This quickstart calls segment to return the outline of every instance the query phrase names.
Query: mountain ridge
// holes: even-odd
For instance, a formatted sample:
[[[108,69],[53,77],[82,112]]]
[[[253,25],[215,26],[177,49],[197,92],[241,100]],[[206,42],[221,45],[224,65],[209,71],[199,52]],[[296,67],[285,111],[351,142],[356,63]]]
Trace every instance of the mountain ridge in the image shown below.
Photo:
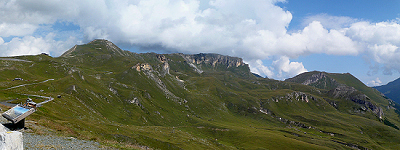
[[[369,109],[375,113],[382,120],[384,115],[382,108],[378,104],[380,101],[375,102],[371,100],[372,99],[362,92],[366,89],[370,89],[367,86],[357,79],[359,83],[355,82],[352,83],[357,83],[350,86],[344,81],[339,78],[335,78],[335,76],[345,76],[345,78],[353,78],[352,80],[356,79],[354,76],[348,73],[339,74],[337,73],[329,73],[323,72],[313,71],[298,75],[292,78],[286,80],[284,81],[302,83],[300,84],[308,85],[327,90],[327,94],[334,98],[341,98],[352,101],[363,106],[362,110],[363,109]],[[382,99],[384,98],[379,98]]]
[[[110,41],[102,39],[96,39],[86,44],[80,45],[76,45],[74,46],[70,49],[63,53],[60,57],[75,57],[76,55],[95,54],[110,54],[120,56],[126,56],[127,51],[124,51],[120,49],[120,48]],[[91,46],[89,47],[95,50],[90,51],[90,49],[80,48],[85,46]]]
[[[0,59],[0,90],[0,101],[25,97],[19,93],[56,97],[60,94],[61,98],[48,103],[27,119],[52,129],[62,135],[92,140],[118,148],[130,148],[134,146],[145,146],[156,149],[346,149],[350,147],[361,149],[393,149],[400,148],[400,126],[399,107],[396,103],[382,97],[380,93],[366,86],[351,74],[336,74],[316,71],[301,74],[286,81],[280,81],[259,77],[251,73],[247,64],[240,58],[216,54],[179,54],[135,53],[121,50],[106,40],[96,40],[86,44],[75,46],[58,58],[43,55],[31,56],[19,56],[14,58],[28,61],[13,61]],[[16,76],[30,80],[12,81]],[[22,84],[30,85],[19,88],[8,89]],[[40,82],[48,79],[55,79],[48,82]],[[36,102],[42,99],[32,97]]]
[[[377,86],[373,87],[382,93],[389,98],[397,102],[398,104],[400,101],[400,93],[399,95],[397,91],[399,91],[400,89],[400,78],[396,79],[397,80],[392,81],[385,85]]]

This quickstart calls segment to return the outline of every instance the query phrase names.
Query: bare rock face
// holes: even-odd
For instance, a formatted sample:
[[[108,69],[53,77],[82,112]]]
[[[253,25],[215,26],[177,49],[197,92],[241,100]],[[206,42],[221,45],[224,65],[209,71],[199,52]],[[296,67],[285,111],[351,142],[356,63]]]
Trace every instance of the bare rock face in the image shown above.
[[[364,97],[360,95],[356,95],[357,90],[353,87],[348,86],[344,85],[340,85],[338,86],[334,89],[329,92],[331,96],[335,98],[339,98],[352,99],[351,96],[358,96],[360,98],[366,98],[366,96]],[[364,93],[363,95],[365,95]]]
[[[326,74],[322,72],[319,73],[315,74],[314,74],[308,79],[303,82],[302,84],[305,85],[309,85],[313,83],[315,83],[324,78],[326,78]]]
[[[315,71],[315,72],[304,73],[292,78],[284,80],[286,81],[300,83],[304,85],[308,85],[323,89],[329,90],[327,94],[331,97],[335,98],[336,99],[344,99],[352,101],[362,107],[364,111],[370,110],[371,111],[375,114],[381,119],[383,118],[384,114],[381,107],[380,107],[373,103],[371,103],[371,99],[366,95],[355,88],[338,82],[334,79],[330,77],[328,73]],[[336,109],[337,105],[335,102],[334,102],[330,102]]]
[[[76,45],[70,49],[60,56],[62,57],[66,57],[71,56],[71,53],[75,52],[78,45]]]
[[[339,86],[329,92],[330,95],[335,98],[341,98],[353,101],[354,102],[361,105],[364,105],[364,107],[369,109],[381,119],[383,118],[384,114],[382,108],[374,104],[369,101],[370,99],[368,96],[360,92],[353,87],[348,86],[344,85],[339,85]]]
[[[275,102],[284,101],[292,101],[294,100],[303,102],[307,102],[307,103],[311,100],[315,101],[318,99],[316,98],[311,95],[305,93],[303,92],[295,91],[291,93],[288,93],[284,96],[280,96],[270,99]]]
[[[212,65],[214,67],[217,65],[223,65],[227,67],[228,68],[232,67],[236,67],[243,66],[244,64],[242,59],[240,58],[227,56],[223,55],[215,54],[205,54],[201,53],[201,54],[190,55],[186,55],[182,54],[181,55],[184,59],[190,63],[195,64],[201,64],[203,63]]]
[[[139,63],[137,64],[131,68],[134,69],[135,69],[140,72],[141,71],[152,71],[153,70],[150,64],[146,63],[142,63],[142,64]]]
[[[0,125],[0,150],[23,150],[23,137],[21,132],[15,131],[7,131],[7,129],[2,125]]]
[[[157,55],[158,60],[162,63],[161,67],[162,67],[160,72],[162,76],[164,76],[168,74],[170,74],[170,67],[168,63],[168,59],[163,55]]]

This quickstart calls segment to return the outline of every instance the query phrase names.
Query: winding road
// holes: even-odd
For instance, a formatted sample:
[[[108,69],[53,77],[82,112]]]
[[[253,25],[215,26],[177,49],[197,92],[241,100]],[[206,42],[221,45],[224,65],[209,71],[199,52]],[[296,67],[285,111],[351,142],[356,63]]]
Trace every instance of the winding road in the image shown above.
[[[43,80],[45,81],[35,83],[23,84],[15,86],[5,89],[3,90],[7,90],[21,87],[29,85],[33,85],[43,83],[54,80],[55,79],[46,79],[48,80]]]
[[[55,99],[54,98],[45,96],[38,95],[22,94],[21,95],[31,96],[38,97],[39,97],[47,99],[48,100],[42,101],[44,102],[37,103],[37,107],[41,107],[42,105],[51,101]],[[38,84],[43,83],[50,81],[52,81],[55,79],[49,79],[39,82],[34,83],[24,84],[19,85],[4,89],[4,90],[8,90],[17,88],[25,86]],[[15,100],[17,100],[15,99],[13,100],[9,100],[4,102],[0,102],[0,104],[1,104],[12,107],[16,105],[17,104],[7,103]]]

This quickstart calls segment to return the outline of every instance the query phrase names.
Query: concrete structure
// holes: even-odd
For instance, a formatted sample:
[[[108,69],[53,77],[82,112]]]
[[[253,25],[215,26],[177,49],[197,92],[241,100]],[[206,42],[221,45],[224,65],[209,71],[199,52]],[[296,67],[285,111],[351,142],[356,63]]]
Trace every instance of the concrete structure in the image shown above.
[[[4,127],[1,123],[0,125],[0,150],[23,150],[23,136],[21,132],[15,131],[8,131],[6,127]]]

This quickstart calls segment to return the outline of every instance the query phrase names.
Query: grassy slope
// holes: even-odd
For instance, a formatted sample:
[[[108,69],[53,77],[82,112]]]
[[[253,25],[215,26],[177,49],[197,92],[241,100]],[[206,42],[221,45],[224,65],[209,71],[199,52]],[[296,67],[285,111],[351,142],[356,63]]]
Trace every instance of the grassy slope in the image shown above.
[[[27,83],[36,83],[48,79],[55,79],[54,81],[36,84],[8,90],[1,90],[0,95],[1,100],[25,97],[17,93],[35,94],[55,97],[62,94],[62,98],[46,104],[36,113],[28,118],[52,129],[63,135],[99,141],[103,143],[122,148],[128,148],[132,145],[147,145],[154,148],[169,149],[319,149],[349,149],[343,143],[349,143],[372,149],[399,148],[399,131],[385,125],[377,120],[368,112],[364,114],[350,113],[344,106],[342,111],[334,108],[316,88],[292,83],[256,78],[250,75],[247,68],[233,68],[222,71],[212,70],[212,66],[202,66],[207,72],[199,75],[177,55],[168,55],[171,75],[158,77],[174,95],[188,101],[183,103],[165,95],[153,80],[148,78],[144,72],[140,72],[130,68],[138,63],[150,63],[156,71],[161,63],[156,58],[156,54],[135,54],[125,57],[111,57],[94,69],[92,65],[105,60],[94,57],[68,59],[64,58],[53,58],[41,55],[20,57],[18,58],[33,61],[31,62],[0,61],[2,72],[0,79],[0,89]],[[295,91],[301,91],[314,96],[317,100],[308,102],[293,100],[275,102],[271,99],[284,96]],[[314,128],[303,128],[294,124],[281,122],[278,118],[284,118],[294,122],[301,123]],[[261,106],[271,111],[273,115],[260,113]],[[16,77],[20,77],[31,80],[17,81],[9,81]],[[345,101],[335,100],[342,106],[352,105]],[[388,112],[390,121],[397,123],[393,114]],[[141,106],[129,102],[136,98],[140,101]],[[177,81],[176,77],[184,81],[184,83]]]

